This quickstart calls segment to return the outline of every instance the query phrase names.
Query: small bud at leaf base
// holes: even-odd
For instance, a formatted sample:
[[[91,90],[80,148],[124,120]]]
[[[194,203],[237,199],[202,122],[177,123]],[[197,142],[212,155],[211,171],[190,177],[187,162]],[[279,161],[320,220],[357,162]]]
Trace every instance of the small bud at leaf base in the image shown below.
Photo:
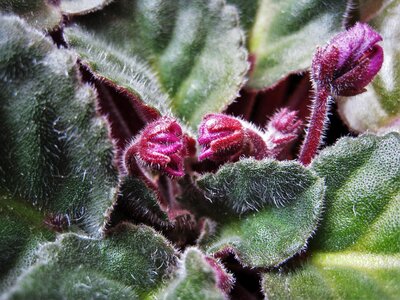
[[[272,117],[267,126],[266,137],[268,149],[270,153],[269,156],[271,157],[275,157],[283,150],[286,145],[298,137],[298,133],[302,124],[302,121],[297,119],[297,111],[291,111],[287,108],[283,108],[283,109],[275,113]]]
[[[360,23],[356,23],[353,27],[336,35],[325,47],[319,47],[314,56],[312,66],[312,76],[318,87],[319,85],[329,89],[333,95],[340,96],[350,96],[359,94],[365,91],[365,87],[369,84],[380,69],[383,62],[383,49],[377,43],[383,38],[367,24]]]

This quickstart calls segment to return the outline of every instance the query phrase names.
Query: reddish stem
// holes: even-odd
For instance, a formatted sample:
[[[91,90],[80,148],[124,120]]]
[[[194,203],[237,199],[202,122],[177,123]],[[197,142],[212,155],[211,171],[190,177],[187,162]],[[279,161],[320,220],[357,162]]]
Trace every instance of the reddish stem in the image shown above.
[[[125,170],[128,174],[128,175],[136,177],[144,181],[147,187],[152,189],[152,190],[158,194],[159,194],[159,192],[156,184],[139,165],[136,160],[136,155],[138,152],[138,148],[136,144],[134,144],[126,151],[124,159],[125,159],[124,166],[125,164]]]
[[[332,97],[329,90],[327,88],[317,85],[315,97],[312,104],[312,112],[305,139],[303,143],[302,147],[300,151],[299,160],[302,164],[306,166],[310,164],[312,160],[315,156],[321,143],[322,138],[324,129],[327,122],[327,118],[329,107]]]

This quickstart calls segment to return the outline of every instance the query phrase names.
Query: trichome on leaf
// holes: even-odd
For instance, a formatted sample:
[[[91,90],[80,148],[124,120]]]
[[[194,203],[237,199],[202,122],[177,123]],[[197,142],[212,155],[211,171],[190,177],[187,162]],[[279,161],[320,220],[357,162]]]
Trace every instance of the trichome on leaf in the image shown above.
[[[319,153],[332,101],[364,93],[383,65],[382,37],[373,27],[363,22],[379,15],[389,4],[374,6],[360,3],[358,12],[345,1],[278,2],[226,0],[153,1],[141,0],[54,1],[34,0],[28,7],[23,0],[0,1],[0,175],[0,266],[0,299],[42,298],[179,299],[258,299],[264,295],[272,299],[364,296],[365,269],[374,277],[371,294],[397,295],[400,288],[391,278],[400,279],[399,236],[400,137],[398,133],[342,138]],[[320,30],[326,46],[316,46],[313,30]],[[321,288],[332,281],[339,290],[329,294]],[[390,129],[396,129],[399,118],[394,111]],[[290,91],[290,80],[297,82],[298,89]],[[344,30],[338,24],[356,24]],[[311,111],[307,109],[309,94],[312,98]],[[310,43],[304,43],[305,33],[309,35]],[[301,131],[308,119],[304,138]],[[318,19],[311,12],[319,9]]]

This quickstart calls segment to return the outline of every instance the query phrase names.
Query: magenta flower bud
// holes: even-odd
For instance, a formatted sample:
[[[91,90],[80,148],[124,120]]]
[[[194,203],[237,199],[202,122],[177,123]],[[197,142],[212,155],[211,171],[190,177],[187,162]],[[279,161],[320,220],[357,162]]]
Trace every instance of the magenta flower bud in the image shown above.
[[[323,48],[318,48],[314,56],[312,64],[312,78],[314,82],[314,97],[312,105],[312,111],[306,136],[300,151],[299,160],[303,165],[309,165],[315,156],[321,143],[323,132],[327,122],[327,118],[330,104],[335,96],[350,96],[359,94],[365,91],[365,87],[369,84],[380,69],[383,62],[383,49],[377,43],[382,40],[381,36],[366,24],[358,23],[351,28],[338,34]]]
[[[263,138],[263,134],[246,122],[231,116],[220,114],[210,114],[205,116],[199,127],[199,136],[198,141],[202,149],[198,159],[203,160],[207,158],[216,162],[232,162],[236,161],[242,156],[251,156],[260,159],[266,156],[266,145]]]
[[[269,156],[275,157],[283,150],[286,145],[298,137],[299,131],[302,125],[302,121],[297,119],[297,111],[291,111],[287,108],[283,108],[283,109],[275,113],[270,120],[267,126],[266,137],[267,144],[269,152],[270,152]]]
[[[148,166],[153,169],[161,171],[171,176],[184,176],[183,165],[184,156],[187,154],[187,149],[186,142],[189,138],[183,134],[180,126],[175,119],[168,117],[163,117],[147,125],[144,129],[127,148],[124,155],[124,160],[125,168],[129,173],[132,158],[135,158],[140,164]]]
[[[319,47],[314,56],[312,66],[312,76],[317,85],[326,87],[333,95],[340,96],[347,96],[356,95],[365,91],[365,87],[369,84],[380,69],[383,62],[383,49],[377,43],[383,38],[367,24],[360,23],[356,23],[353,27],[336,35],[325,47]]]
[[[209,114],[204,117],[199,129],[199,136],[198,141],[202,148],[202,151],[199,156],[199,161],[208,158],[215,161],[231,160],[229,158],[240,154],[244,144],[244,140],[245,136],[243,127],[240,121],[234,118],[223,114]]]

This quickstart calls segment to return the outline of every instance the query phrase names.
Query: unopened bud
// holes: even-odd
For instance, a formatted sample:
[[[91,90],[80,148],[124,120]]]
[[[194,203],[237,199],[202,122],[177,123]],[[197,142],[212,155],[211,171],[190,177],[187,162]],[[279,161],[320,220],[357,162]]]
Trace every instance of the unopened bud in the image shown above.
[[[164,117],[148,124],[145,128],[127,148],[124,155],[125,168],[129,171],[129,166],[130,162],[133,157],[140,163],[145,165],[153,169],[161,171],[171,176],[184,176],[183,165],[183,161],[188,151],[188,147],[186,144],[189,138],[183,134],[180,126],[175,119],[168,117]]]
[[[207,158],[216,162],[232,162],[236,161],[241,157],[253,157],[257,159],[261,159],[265,157],[266,153],[266,145],[263,137],[263,133],[261,132],[249,123],[234,117],[223,114],[210,114],[205,116],[199,127],[199,136],[198,141],[202,148],[199,159],[202,160]]]
[[[287,144],[291,142],[298,137],[298,134],[302,124],[302,120],[298,120],[296,111],[291,111],[287,108],[283,108],[283,109],[275,113],[270,120],[267,126],[266,137],[267,144],[270,155],[268,156],[276,157],[284,148]]]
[[[312,66],[312,76],[317,85],[329,89],[333,95],[340,96],[350,96],[359,94],[365,91],[365,87],[369,84],[380,69],[383,62],[383,49],[377,43],[383,38],[367,24],[360,23],[356,23],[353,27],[336,35],[326,46],[318,48],[314,56]]]

